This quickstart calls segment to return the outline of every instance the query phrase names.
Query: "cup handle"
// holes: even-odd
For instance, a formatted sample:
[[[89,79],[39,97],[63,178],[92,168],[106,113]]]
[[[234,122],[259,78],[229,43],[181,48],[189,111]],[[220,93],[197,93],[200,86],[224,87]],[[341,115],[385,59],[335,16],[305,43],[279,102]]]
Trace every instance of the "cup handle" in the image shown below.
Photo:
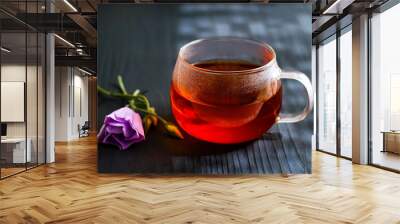
[[[305,107],[300,113],[296,114],[292,113],[288,114],[280,114],[278,118],[277,119],[277,123],[293,123],[301,121],[305,119],[312,109],[313,107],[313,90],[312,85],[308,77],[303,73],[295,71],[281,71],[281,79],[290,79],[298,81],[305,87],[307,94],[307,98],[308,100]]]

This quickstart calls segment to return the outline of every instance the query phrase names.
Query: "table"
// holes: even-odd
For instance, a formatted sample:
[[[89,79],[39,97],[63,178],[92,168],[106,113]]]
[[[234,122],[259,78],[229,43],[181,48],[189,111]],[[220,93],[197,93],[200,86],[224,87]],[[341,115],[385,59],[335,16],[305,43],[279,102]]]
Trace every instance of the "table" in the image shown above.
[[[4,138],[6,139],[1,139],[2,150],[2,156],[7,162],[8,163],[21,163],[30,162],[31,160],[31,145],[32,143],[30,138],[24,139],[26,138]],[[28,142],[27,147],[26,146],[25,148],[26,142]]]
[[[400,131],[384,131],[380,132],[383,133],[383,148],[382,152],[390,152],[398,154],[400,154]]]

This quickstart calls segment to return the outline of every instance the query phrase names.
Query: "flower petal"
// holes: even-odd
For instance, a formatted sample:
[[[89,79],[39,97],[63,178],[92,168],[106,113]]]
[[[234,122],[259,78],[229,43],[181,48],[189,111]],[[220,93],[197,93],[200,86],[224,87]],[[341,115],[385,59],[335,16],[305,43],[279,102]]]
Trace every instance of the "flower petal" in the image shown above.
[[[98,136],[99,142],[106,144],[110,144],[115,145],[122,150],[126,149],[134,143],[139,142],[144,140],[145,138],[142,122],[140,115],[129,108],[125,107],[117,110],[106,116],[104,120],[104,123],[99,132]]]

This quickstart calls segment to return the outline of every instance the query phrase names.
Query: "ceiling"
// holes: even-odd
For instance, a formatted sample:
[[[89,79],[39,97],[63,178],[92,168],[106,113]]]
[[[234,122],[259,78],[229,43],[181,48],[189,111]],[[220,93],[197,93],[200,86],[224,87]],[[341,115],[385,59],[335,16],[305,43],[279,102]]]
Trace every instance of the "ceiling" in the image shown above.
[[[1,0],[0,5],[0,18],[3,32],[15,33],[27,27],[40,32],[54,32],[62,38],[56,38],[56,64],[63,65],[85,66],[90,69],[95,71],[96,67],[97,20],[97,5],[104,3],[152,3],[152,0],[47,0],[47,5],[45,0],[25,1],[27,0]],[[348,17],[383,4],[386,0],[271,0],[267,1],[259,0],[196,0],[192,1],[172,0],[155,0],[153,1],[158,3],[197,2],[256,2],[285,3],[305,3],[312,4],[313,15],[312,19],[313,27],[313,40],[318,40],[329,34],[329,28],[335,25],[338,20]],[[8,34],[13,41],[20,41],[20,38],[13,38]],[[67,43],[61,39],[63,39],[70,43]]]

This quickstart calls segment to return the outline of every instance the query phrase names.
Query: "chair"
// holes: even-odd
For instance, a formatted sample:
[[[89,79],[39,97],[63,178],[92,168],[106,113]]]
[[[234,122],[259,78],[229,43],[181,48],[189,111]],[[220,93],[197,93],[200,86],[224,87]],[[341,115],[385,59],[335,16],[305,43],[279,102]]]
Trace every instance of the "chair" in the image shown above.
[[[78,125],[79,138],[84,137],[85,137],[89,136],[89,132],[90,126],[89,121],[85,121],[85,122],[82,126]]]

